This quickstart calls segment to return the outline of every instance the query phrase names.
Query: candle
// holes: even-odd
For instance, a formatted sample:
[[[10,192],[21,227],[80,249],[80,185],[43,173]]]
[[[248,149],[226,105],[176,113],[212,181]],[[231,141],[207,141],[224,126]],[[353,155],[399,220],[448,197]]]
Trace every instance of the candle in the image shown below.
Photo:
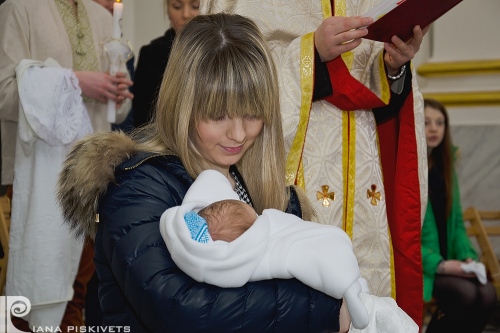
[[[116,119],[116,102],[110,99],[108,99],[107,104],[107,121],[110,123],[115,123]],[[115,76],[117,73],[119,69],[120,65],[120,56],[117,54],[111,54],[110,57],[110,71],[109,69],[110,75],[111,75]]]
[[[120,0],[118,0],[114,3],[113,8],[113,38],[117,38],[115,39],[121,38],[121,31],[120,22],[122,17],[123,9],[123,5]]]
[[[113,39],[121,39],[121,29],[120,22],[122,17],[123,11],[123,5],[120,0],[116,0],[116,1],[113,5]],[[119,55],[115,52],[111,52],[108,55],[110,59],[110,75],[116,75],[119,69],[120,65],[120,59]],[[112,100],[108,100],[107,107],[107,121],[113,124],[116,120],[116,102]]]

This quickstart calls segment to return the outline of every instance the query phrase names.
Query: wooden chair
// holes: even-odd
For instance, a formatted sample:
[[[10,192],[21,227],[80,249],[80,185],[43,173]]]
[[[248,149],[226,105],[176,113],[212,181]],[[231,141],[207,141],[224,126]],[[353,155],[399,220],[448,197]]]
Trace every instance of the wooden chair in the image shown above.
[[[10,216],[11,216],[11,203],[9,197],[5,195],[0,196],[0,242],[2,247],[3,253],[3,258],[0,258],[0,295],[3,295],[6,278],[7,264],[8,262],[9,244]]]
[[[484,263],[491,278],[492,282],[496,289],[498,298],[500,301],[500,264],[489,238],[492,236],[500,236],[500,225],[496,225],[496,226],[485,224],[484,221],[500,221],[500,211],[478,211],[475,207],[470,207],[463,212],[464,221],[468,221],[470,224],[467,228],[467,233],[471,236],[475,236],[479,245],[481,253],[481,261]]]

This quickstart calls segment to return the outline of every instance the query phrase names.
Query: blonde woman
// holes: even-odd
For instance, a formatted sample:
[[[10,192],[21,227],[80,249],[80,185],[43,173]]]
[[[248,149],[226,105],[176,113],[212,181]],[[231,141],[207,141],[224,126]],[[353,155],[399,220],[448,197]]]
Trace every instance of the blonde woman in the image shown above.
[[[260,33],[252,21],[237,15],[218,14],[196,17],[183,28],[175,41],[160,90],[155,122],[137,132],[135,141],[118,132],[93,136],[79,143],[69,156],[60,177],[59,196],[66,219],[79,234],[89,234],[95,238],[95,262],[100,281],[99,295],[104,317],[103,325],[126,325],[134,332],[305,332],[346,331],[350,324],[348,316],[339,320],[341,302],[314,290],[295,280],[272,280],[249,283],[242,287],[226,289],[194,281],[175,265],[159,231],[160,217],[165,210],[181,203],[188,188],[204,169],[215,169],[227,177],[234,191],[260,214],[267,207],[293,212],[305,218],[311,218],[310,204],[298,200],[295,190],[286,191],[284,172],[284,148],[276,71],[269,51]],[[96,213],[100,223],[95,223]]]

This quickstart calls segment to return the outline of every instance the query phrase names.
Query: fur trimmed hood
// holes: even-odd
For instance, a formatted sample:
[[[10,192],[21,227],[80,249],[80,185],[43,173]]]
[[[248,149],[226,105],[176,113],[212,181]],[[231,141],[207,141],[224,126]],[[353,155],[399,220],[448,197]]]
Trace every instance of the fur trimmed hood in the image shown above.
[[[76,143],[66,159],[59,177],[57,198],[62,209],[64,220],[70,227],[76,237],[90,236],[93,240],[97,230],[97,213],[99,197],[106,191],[109,183],[114,181],[115,168],[130,157],[138,152],[137,145],[132,139],[122,132],[100,132],[88,136]]]

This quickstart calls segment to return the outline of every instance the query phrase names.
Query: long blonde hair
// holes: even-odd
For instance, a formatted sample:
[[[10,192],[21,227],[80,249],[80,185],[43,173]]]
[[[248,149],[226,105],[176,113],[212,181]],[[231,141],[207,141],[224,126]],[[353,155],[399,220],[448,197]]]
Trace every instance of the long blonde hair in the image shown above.
[[[259,136],[237,164],[237,168],[242,175],[252,198],[255,210],[260,214],[264,208],[285,209],[290,194],[285,190],[285,155],[279,97],[277,73],[270,52],[262,35],[256,25],[250,19],[237,15],[223,14],[197,16],[184,26],[174,42],[159,93],[154,122],[136,133],[141,149],[161,153],[173,154],[179,157],[190,175],[195,179],[206,167],[206,162],[194,147],[192,139],[195,134],[197,124],[201,121],[214,120],[225,116],[234,117],[252,116],[262,120],[264,124]]]

